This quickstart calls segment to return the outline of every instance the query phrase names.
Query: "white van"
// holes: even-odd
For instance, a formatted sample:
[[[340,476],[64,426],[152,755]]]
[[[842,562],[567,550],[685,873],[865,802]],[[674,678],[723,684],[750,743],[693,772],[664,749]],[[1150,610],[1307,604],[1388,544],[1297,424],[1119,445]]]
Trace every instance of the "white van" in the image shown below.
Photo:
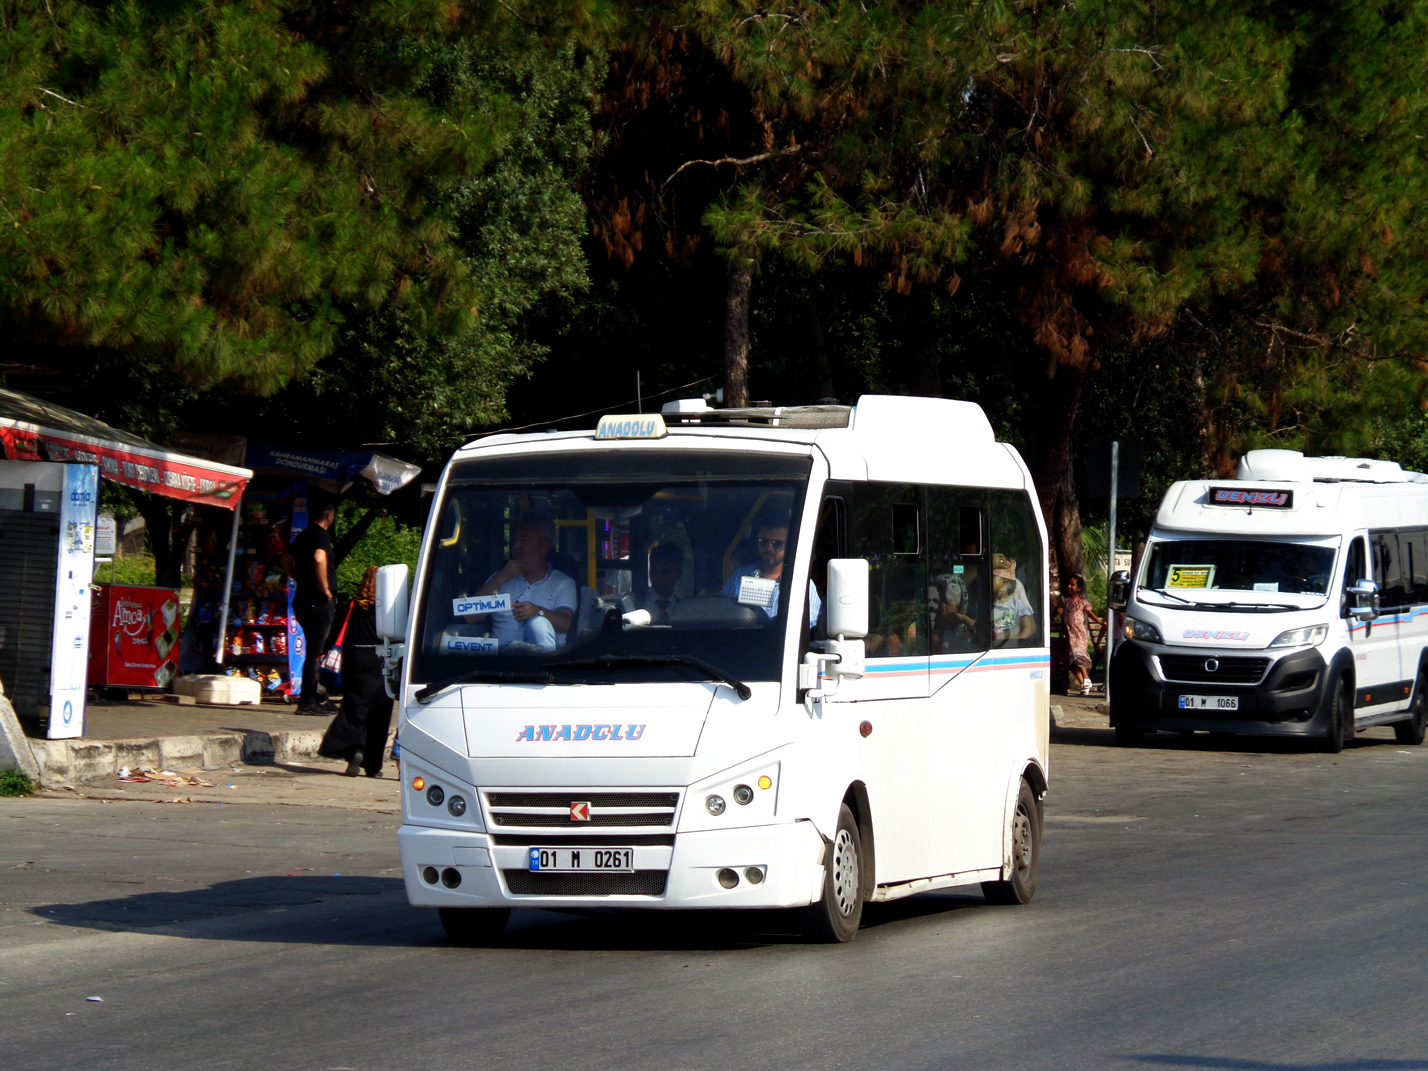
[[[1290,450],[1259,450],[1245,454],[1234,481],[1183,481],[1171,486],[1160,507],[1133,586],[1124,572],[1113,580],[1110,603],[1126,612],[1122,642],[1111,662],[1111,721],[1120,744],[1137,745],[1148,731],[1209,731],[1317,738],[1332,753],[1367,726],[1392,723],[1399,742],[1418,745],[1425,736],[1425,650],[1428,646],[1428,477],[1390,462],[1336,457],[1311,458]]]
[[[698,401],[671,404],[664,413],[605,417],[596,431],[491,436],[459,450],[437,488],[407,615],[401,567],[387,567],[379,584],[379,632],[406,645],[399,673],[403,874],[411,904],[437,908],[452,939],[473,942],[501,930],[511,908],[799,908],[802,929],[819,940],[848,940],[856,933],[864,902],[977,883],[993,902],[1026,903],[1036,888],[1049,730],[1045,531],[1026,467],[972,403],[918,398],[864,397],[855,405],[713,411]]]

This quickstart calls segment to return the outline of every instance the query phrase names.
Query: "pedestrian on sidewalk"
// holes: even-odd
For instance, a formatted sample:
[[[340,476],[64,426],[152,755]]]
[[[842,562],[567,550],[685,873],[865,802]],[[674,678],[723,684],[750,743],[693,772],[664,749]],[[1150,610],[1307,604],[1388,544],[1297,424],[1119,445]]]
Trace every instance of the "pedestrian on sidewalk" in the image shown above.
[[[334,616],[336,571],[331,534],[335,524],[336,507],[329,501],[318,507],[314,521],[294,538],[282,562],[297,585],[292,609],[302,630],[305,642],[304,660],[300,685],[298,714],[332,714],[331,708],[324,706],[325,690],[321,687],[318,674],[318,663],[326,648]]]
[[[375,593],[377,566],[367,568],[360,589],[353,601],[342,647],[342,670],[343,692],[340,710],[328,728],[319,747],[321,756],[348,760],[344,775],[356,777],[360,769],[369,777],[380,777],[393,706],[383,683],[381,661],[375,650],[379,641],[375,624]]]
[[[1089,652],[1089,623],[1103,624],[1085,595],[1085,582],[1080,574],[1069,574],[1063,586],[1063,594],[1057,599],[1057,608],[1061,614],[1069,649],[1069,681],[1068,694],[1090,695],[1092,690],[1090,672],[1092,664]]]

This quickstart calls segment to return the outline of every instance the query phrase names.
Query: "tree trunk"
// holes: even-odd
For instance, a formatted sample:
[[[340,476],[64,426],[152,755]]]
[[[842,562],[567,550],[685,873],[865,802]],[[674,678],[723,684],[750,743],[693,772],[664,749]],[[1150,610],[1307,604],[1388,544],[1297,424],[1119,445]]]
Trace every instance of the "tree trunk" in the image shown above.
[[[914,395],[937,398],[942,396],[943,390],[940,369],[940,353],[933,320],[931,297],[926,286],[916,286],[911,294],[907,337],[911,371],[910,380],[911,391]]]
[[[810,298],[806,305],[808,321],[810,344],[812,352],[812,369],[816,377],[813,395],[815,402],[819,404],[832,404],[836,402],[832,370],[827,351],[826,341],[816,303]]]
[[[1072,433],[1088,368],[1060,365],[1051,383],[1049,413],[1050,417],[1042,463],[1037,478],[1038,491],[1059,578],[1073,573],[1085,574],[1079,506],[1074,483],[1072,449]]]
[[[125,487],[126,492],[137,510],[144,517],[150,547],[155,557],[155,583],[159,586],[178,588],[181,584],[181,570],[184,552],[195,525],[193,521],[185,518],[186,506],[181,502]]]
[[[729,266],[724,339],[725,347],[724,380],[724,405],[729,408],[740,408],[748,405],[749,318],[753,262],[741,259]]]
[[[334,558],[334,565],[340,564],[352,550],[365,534],[380,514],[379,509],[373,508],[368,510],[355,522],[346,528],[334,542],[333,550]]]

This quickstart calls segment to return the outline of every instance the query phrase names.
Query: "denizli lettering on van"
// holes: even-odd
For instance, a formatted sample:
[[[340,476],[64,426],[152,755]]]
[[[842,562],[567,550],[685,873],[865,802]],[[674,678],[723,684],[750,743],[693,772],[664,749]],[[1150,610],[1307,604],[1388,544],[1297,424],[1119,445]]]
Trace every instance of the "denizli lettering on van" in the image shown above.
[[[1182,639],[1189,639],[1244,642],[1250,640],[1250,633],[1246,631],[1234,631],[1202,630],[1186,629],[1182,635]]]
[[[1258,508],[1290,509],[1293,505],[1293,490],[1252,490],[1229,487],[1210,487],[1209,492],[1210,504],[1246,506]]]
[[[642,738],[646,724],[617,724],[544,725],[526,725],[516,737],[516,742],[577,741],[591,740],[632,741]]]

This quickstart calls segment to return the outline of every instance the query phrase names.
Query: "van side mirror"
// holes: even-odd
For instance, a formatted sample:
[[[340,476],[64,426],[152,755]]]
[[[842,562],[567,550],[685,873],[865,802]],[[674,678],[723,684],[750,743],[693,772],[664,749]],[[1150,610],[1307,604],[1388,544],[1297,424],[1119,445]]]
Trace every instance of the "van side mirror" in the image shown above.
[[[825,630],[829,638],[861,639],[867,636],[869,617],[869,565],[866,559],[833,559],[828,562],[828,590],[824,608]]]
[[[1379,615],[1380,609],[1378,585],[1373,580],[1361,579],[1346,589],[1349,600],[1348,612],[1351,617],[1363,621],[1371,621]]]
[[[1120,612],[1125,610],[1130,597],[1131,581],[1129,572],[1121,570],[1112,574],[1109,581],[1107,592],[1107,605],[1113,610]]]
[[[383,643],[397,643],[405,641],[409,606],[409,568],[405,563],[380,567],[376,575],[375,610],[376,630]]]

